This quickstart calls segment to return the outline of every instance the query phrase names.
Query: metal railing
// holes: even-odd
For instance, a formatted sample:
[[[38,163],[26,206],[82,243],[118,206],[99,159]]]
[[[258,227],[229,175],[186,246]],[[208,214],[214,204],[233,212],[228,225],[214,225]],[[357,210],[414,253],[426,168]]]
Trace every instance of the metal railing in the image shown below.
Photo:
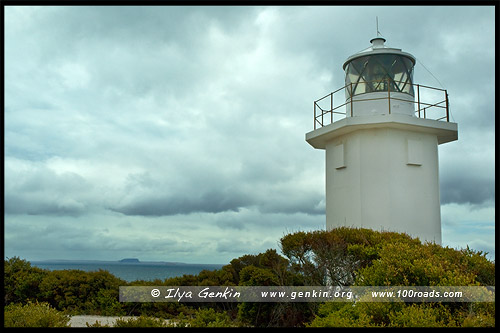
[[[317,129],[317,124],[321,127],[331,124],[340,119],[335,120],[333,115],[341,115],[342,119],[348,116],[348,111],[352,118],[354,108],[357,103],[378,100],[387,100],[388,112],[391,115],[391,101],[401,101],[409,103],[413,103],[416,107],[414,113],[418,118],[429,119],[440,121],[444,119],[449,123],[449,103],[447,90],[417,84],[413,84],[415,95],[413,101],[399,98],[393,92],[392,96],[389,82],[387,82],[387,96],[382,97],[356,100],[351,97],[346,100],[344,93],[341,97],[344,103],[334,106],[335,99],[334,95],[342,91],[353,92],[353,83],[348,84],[319,99],[314,102],[314,129]],[[429,91],[436,91],[445,96],[442,97],[430,96],[432,95]],[[366,93],[362,93],[354,96],[359,96]],[[361,82],[366,84],[371,82]],[[374,91],[377,92],[386,92],[384,91]],[[444,116],[442,113],[444,110]]]

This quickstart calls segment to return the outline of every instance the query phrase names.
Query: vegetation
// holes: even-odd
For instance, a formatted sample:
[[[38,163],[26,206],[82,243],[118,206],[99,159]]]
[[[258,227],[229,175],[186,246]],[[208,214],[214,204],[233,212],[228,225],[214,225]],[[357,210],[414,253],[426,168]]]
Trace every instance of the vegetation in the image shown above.
[[[125,318],[118,318],[114,323],[113,327],[136,327],[134,328],[141,327],[169,327],[168,323],[164,320],[158,318],[140,315],[142,316],[137,316],[139,317],[123,319]],[[93,324],[87,323],[87,327],[112,327],[106,324],[102,324],[97,321]]]
[[[114,326],[123,327],[227,327],[231,326],[274,327],[486,327],[495,325],[495,303],[460,303],[346,302],[222,303],[119,303],[118,298],[118,287],[127,285],[186,286],[300,286],[304,285],[371,286],[495,286],[495,264],[486,258],[486,254],[468,249],[457,250],[429,243],[423,244],[405,234],[375,231],[364,229],[339,228],[329,231],[298,232],[284,236],[280,241],[282,255],[273,249],[254,255],[247,255],[234,259],[227,265],[216,271],[203,271],[196,275],[188,275],[162,280],[125,282],[106,271],[88,272],[76,270],[50,271],[32,267],[30,263],[17,257],[4,260],[5,326],[26,327],[58,327],[68,325],[68,315],[85,314],[120,316],[136,316],[131,319],[119,319]],[[90,327],[102,327],[98,322]]]
[[[143,315],[132,318],[126,318],[128,319],[121,318],[117,319],[113,327],[227,327],[238,326],[229,317],[227,313],[215,311],[212,307],[205,309],[200,309],[196,310],[194,316],[190,318],[186,317],[184,314],[180,314],[175,320],[171,321],[149,316],[145,316]],[[87,324],[88,327],[111,327],[108,325],[104,325],[97,322],[93,324]]]
[[[47,303],[35,303],[27,302],[26,304],[14,303],[7,305],[4,310],[4,327],[68,327],[69,317],[54,309]]]

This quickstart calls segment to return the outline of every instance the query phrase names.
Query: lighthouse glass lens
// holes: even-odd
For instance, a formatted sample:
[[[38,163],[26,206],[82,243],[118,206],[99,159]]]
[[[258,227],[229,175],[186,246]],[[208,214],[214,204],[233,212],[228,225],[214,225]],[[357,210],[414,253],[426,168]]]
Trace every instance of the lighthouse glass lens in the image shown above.
[[[364,93],[383,91],[400,92],[409,94],[413,96],[414,94],[412,83],[413,69],[413,63],[409,58],[395,54],[375,54],[354,59],[346,66],[346,76],[345,80],[349,97],[353,95],[358,95]]]

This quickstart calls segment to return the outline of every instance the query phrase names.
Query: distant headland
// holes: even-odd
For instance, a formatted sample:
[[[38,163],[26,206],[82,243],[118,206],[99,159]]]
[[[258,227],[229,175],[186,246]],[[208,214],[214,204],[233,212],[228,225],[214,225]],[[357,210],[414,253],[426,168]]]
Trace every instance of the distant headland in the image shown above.
[[[140,262],[139,259],[135,258],[126,258],[119,260],[119,262],[124,263],[138,263]]]

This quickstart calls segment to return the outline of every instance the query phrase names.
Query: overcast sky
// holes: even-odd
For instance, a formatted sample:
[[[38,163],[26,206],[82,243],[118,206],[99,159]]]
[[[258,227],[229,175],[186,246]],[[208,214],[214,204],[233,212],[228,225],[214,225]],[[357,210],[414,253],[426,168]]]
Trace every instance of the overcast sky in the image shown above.
[[[439,146],[439,163],[443,246],[487,251],[494,259],[495,179],[495,96],[494,7],[367,7],[35,7],[5,7],[5,133],[5,257],[18,256],[29,260],[58,259],[118,260],[125,257],[194,263],[225,263],[244,254],[256,254],[277,246],[280,238],[290,232],[325,229],[325,151],[312,148],[305,140],[305,133],[313,130],[313,101],[343,86],[344,76],[342,65],[347,57],[370,46],[369,40],[376,36],[376,16],[387,45],[413,54],[417,59],[414,82],[448,90],[453,121],[458,123],[459,140]]]

